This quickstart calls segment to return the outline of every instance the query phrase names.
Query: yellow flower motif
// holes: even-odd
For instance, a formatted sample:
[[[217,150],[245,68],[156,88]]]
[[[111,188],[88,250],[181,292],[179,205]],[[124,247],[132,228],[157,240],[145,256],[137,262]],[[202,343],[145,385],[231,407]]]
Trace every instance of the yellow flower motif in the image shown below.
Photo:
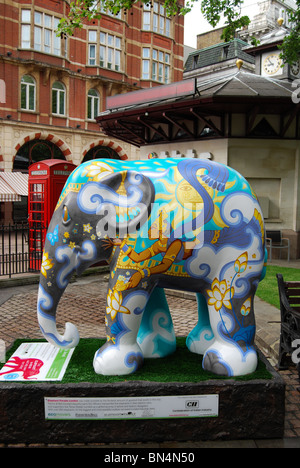
[[[117,314],[118,313],[130,314],[130,312],[126,307],[122,306],[122,303],[123,299],[121,294],[116,290],[110,290],[108,291],[107,300],[107,304],[106,311],[107,315],[110,315],[113,321]]]
[[[249,297],[243,304],[241,308],[241,313],[243,316],[247,316],[250,312],[251,308],[251,297]]]
[[[116,283],[114,287],[116,291],[123,291],[127,289],[129,282],[128,284],[128,279],[126,279],[124,275],[119,275]]]
[[[87,176],[89,178],[94,181],[99,181],[103,178],[113,173],[113,169],[107,164],[103,162],[97,161],[98,162],[94,161],[92,163],[87,166],[83,173],[83,175]]]
[[[86,232],[90,233],[90,232],[93,228],[90,224],[89,222],[88,224],[84,224],[83,227],[84,232]]]
[[[214,306],[217,312],[219,311],[223,305],[229,309],[233,309],[230,302],[230,297],[234,295],[234,288],[232,287],[227,289],[226,281],[224,280],[220,282],[215,278],[212,284],[212,289],[206,291],[209,297],[208,304]]]
[[[246,251],[238,257],[236,261],[235,260],[234,268],[237,273],[241,273],[245,271],[247,267],[248,261],[248,255],[247,251]]]
[[[72,249],[74,249],[75,245],[76,245],[75,242],[71,242],[67,245]]]
[[[48,253],[44,253],[43,255],[41,268],[41,272],[46,279],[47,275],[47,270],[50,270],[54,265],[50,259],[48,257],[49,254]]]
[[[69,238],[70,236],[71,235],[67,232],[65,232],[64,235],[65,238]]]

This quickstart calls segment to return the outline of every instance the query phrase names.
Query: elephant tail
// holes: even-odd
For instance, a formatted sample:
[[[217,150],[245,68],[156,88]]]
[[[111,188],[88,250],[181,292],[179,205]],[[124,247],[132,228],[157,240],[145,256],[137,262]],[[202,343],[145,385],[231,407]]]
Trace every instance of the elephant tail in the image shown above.
[[[260,280],[258,281],[262,281],[265,277],[266,275],[267,265],[268,253],[266,247],[265,249],[264,263],[263,268],[261,274]]]
[[[66,323],[65,330],[64,334],[62,335],[57,331],[55,316],[50,313],[53,309],[53,301],[50,295],[45,291],[40,284],[37,305],[37,316],[39,325],[42,333],[47,340],[47,341],[60,348],[68,349],[73,348],[78,344],[80,337],[76,326],[69,322]]]

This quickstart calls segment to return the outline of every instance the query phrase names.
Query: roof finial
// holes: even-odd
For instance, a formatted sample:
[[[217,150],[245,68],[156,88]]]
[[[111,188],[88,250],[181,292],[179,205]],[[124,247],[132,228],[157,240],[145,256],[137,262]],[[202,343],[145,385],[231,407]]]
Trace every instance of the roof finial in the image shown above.
[[[284,21],[285,20],[281,17],[277,19],[277,24],[278,22],[279,27],[281,27]]]
[[[244,61],[243,63],[243,60],[239,59],[236,61],[236,65],[239,70],[240,70],[243,65]]]

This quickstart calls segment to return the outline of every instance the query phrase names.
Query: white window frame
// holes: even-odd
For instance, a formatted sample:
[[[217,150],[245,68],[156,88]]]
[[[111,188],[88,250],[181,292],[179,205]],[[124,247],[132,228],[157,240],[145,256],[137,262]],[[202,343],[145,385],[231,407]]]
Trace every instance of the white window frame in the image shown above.
[[[51,91],[52,115],[65,117],[66,115],[66,89],[63,83],[59,81],[57,81],[53,83]],[[55,95],[55,105],[56,109],[55,111],[53,103],[54,99],[54,93]]]
[[[21,12],[21,48],[28,49],[30,49],[31,45],[31,41],[30,43],[31,37],[31,10],[26,9],[22,9]]]
[[[97,30],[88,30],[88,65],[94,66],[96,65],[97,55]]]
[[[21,10],[21,48],[30,49],[40,52],[58,56],[66,55],[67,51],[66,42],[66,38],[63,45],[63,41],[60,37],[56,36],[56,30],[60,19],[50,14],[36,10],[32,11],[25,8]],[[31,37],[31,33],[33,30],[32,39]]]
[[[170,53],[155,49],[152,49],[152,55],[151,53],[151,49],[144,47],[142,53],[142,79],[155,81],[161,83],[167,84],[170,83]],[[151,79],[150,76],[150,69],[151,71]]]
[[[88,31],[88,65],[93,66],[99,66],[110,70],[119,72],[122,71],[122,40],[120,36],[115,35],[110,32],[101,30],[102,31],[91,30]],[[96,54],[94,58],[94,53]]]
[[[149,80],[150,78],[150,55],[151,49],[147,47],[144,47],[142,51],[142,79]]]
[[[97,116],[99,115],[100,107],[100,96],[98,91],[94,89],[90,89],[88,92],[87,107],[87,119],[90,120],[94,121]],[[89,113],[89,107],[91,111],[90,116]]]
[[[166,11],[162,4],[154,0],[152,9],[150,3],[144,4],[143,11],[143,22],[142,29],[146,31],[152,31],[171,38],[171,19],[166,16]]]
[[[100,11],[101,13],[106,15],[109,16],[119,19],[123,18],[122,17],[122,12],[120,9],[119,12],[115,14],[110,12],[109,9],[105,9],[102,4],[101,6],[100,4]]]
[[[22,111],[35,111],[36,109],[36,83],[34,78],[30,75],[23,75],[21,79],[21,106]],[[25,105],[26,106],[22,107],[22,97],[23,91],[25,94]],[[31,94],[33,91],[33,106],[31,106]],[[25,78],[30,79],[30,81],[26,81]]]
[[[100,66],[115,71],[121,71],[121,59],[120,61],[121,53],[121,38],[110,33],[101,31],[100,36],[100,54],[99,58],[100,62]],[[101,60],[102,57],[105,60]],[[102,55],[104,51],[104,56]]]

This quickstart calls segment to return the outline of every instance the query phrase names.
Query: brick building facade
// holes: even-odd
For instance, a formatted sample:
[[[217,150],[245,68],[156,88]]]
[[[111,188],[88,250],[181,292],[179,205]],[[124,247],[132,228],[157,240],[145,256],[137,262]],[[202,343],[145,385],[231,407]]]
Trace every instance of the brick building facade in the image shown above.
[[[98,157],[108,157],[136,159],[139,151],[129,144],[108,138],[100,132],[95,120],[98,113],[105,111],[106,97],[138,89],[181,80],[183,68],[183,17],[167,18],[161,3],[155,1],[150,5],[134,5],[130,12],[120,12],[118,17],[103,13],[101,19],[86,24],[71,37],[65,38],[56,37],[55,30],[61,17],[66,16],[69,2],[46,0],[0,0],[0,81],[5,90],[5,98],[0,101],[0,170],[9,171],[18,170],[27,171],[30,163],[43,159],[54,158],[65,159],[79,165],[83,160]]]

